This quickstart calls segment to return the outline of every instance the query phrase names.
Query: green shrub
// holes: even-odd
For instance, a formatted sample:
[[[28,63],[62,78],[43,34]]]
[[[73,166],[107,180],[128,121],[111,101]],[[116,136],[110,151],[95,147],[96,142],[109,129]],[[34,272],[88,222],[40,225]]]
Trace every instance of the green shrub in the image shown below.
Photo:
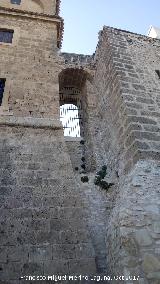
[[[105,165],[102,166],[102,171],[105,171],[106,173],[107,167],[106,165]]]
[[[103,180],[105,177],[107,173],[107,167],[105,164],[98,173],[97,171],[97,175],[96,175],[94,180],[94,184],[100,186],[102,189],[107,190],[112,186],[114,185],[113,183],[109,183]]]
[[[104,167],[103,165],[101,169],[98,173],[97,171],[97,175],[101,177],[101,179],[104,179],[107,173],[107,167],[105,164]]]
[[[85,170],[86,167],[84,163],[83,165],[82,163],[81,168]]]
[[[110,187],[114,185],[113,183],[109,183],[103,180],[101,180],[99,185],[100,185],[101,188],[107,191]]]
[[[102,171],[100,171],[96,174],[102,178],[100,179],[104,179],[105,175],[106,177],[106,172]]]
[[[82,175],[81,180],[83,183],[87,183],[89,180],[88,176],[83,176]]]
[[[100,176],[95,176],[94,183],[95,185],[99,185],[101,180]]]

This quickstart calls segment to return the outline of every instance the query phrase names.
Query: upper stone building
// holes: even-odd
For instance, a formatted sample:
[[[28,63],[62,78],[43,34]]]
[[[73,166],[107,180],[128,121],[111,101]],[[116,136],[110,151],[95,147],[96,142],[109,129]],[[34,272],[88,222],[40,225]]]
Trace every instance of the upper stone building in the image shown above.
[[[60,53],[63,30],[63,21],[59,15],[60,1],[50,0],[0,0],[0,53],[1,57],[0,80],[0,247],[0,281],[5,284],[35,283],[50,283],[54,280],[53,275],[61,275],[67,283],[78,280],[82,283],[111,280],[116,283],[159,284],[160,278],[160,156],[160,70],[159,55],[160,40],[105,26],[99,35],[99,40],[95,54],[91,56],[87,55]],[[70,118],[62,125],[61,120],[68,112],[73,113],[76,109],[77,115]],[[78,122],[79,132],[77,137],[71,137],[76,125],[70,124],[74,120]],[[69,128],[69,137],[64,137],[63,128]]]
[[[29,0],[15,1],[5,0],[0,3],[1,7],[0,16],[0,25],[1,67],[2,72],[0,77],[4,80],[1,84],[5,85],[1,107],[1,113],[4,112],[14,113],[14,115],[23,116],[51,117],[59,115],[59,109],[58,104],[59,100],[58,93],[58,76],[60,69],[57,55],[57,51],[61,45],[63,26],[63,22],[59,15],[59,1],[52,0],[40,1]]]
[[[60,0],[42,0],[44,1],[30,0],[27,1],[23,0],[2,0],[1,2],[1,6],[5,7],[3,8],[16,9],[20,11],[32,12],[34,13],[50,15],[58,15],[59,13]]]

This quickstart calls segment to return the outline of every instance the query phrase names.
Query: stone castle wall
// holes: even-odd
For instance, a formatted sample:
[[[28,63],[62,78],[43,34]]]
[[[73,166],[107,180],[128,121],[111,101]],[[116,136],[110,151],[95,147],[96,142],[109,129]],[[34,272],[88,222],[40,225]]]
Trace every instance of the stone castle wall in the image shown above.
[[[96,116],[98,123],[94,133],[95,156],[99,165],[107,164],[108,168],[108,175],[114,180],[117,187],[117,195],[114,207],[110,212],[107,224],[106,237],[107,262],[108,272],[113,275],[117,274],[122,275],[132,275],[139,276],[138,283],[159,283],[160,256],[159,251],[159,243],[160,239],[159,230],[160,209],[159,198],[159,182],[160,178],[159,165],[159,122],[159,79],[155,70],[159,70],[158,53],[159,40],[154,40],[146,37],[115,29],[104,27],[96,53],[97,67],[94,79],[95,90],[97,94],[97,103]]]
[[[0,164],[0,181],[1,185],[0,198],[0,227],[1,225],[0,236],[1,241],[0,248],[0,279],[6,283],[23,283],[23,279],[19,282],[20,277],[27,275],[58,275],[95,274],[95,260],[94,251],[87,226],[87,216],[85,213],[85,206],[81,199],[79,189],[75,181],[72,168],[71,163],[64,140],[61,124],[56,120],[25,118],[10,118],[4,117],[0,119],[0,128],[1,134],[0,143],[1,147]]]
[[[159,78],[155,71],[155,70],[159,70],[160,66],[158,60],[159,44],[159,40],[153,39],[143,36],[133,34],[106,27],[102,34],[100,42],[100,47],[97,52],[98,70],[96,74],[96,77],[99,82],[98,88],[102,95],[100,98],[100,105],[102,105],[102,99],[104,111],[108,109],[108,114],[110,110],[110,119],[114,127],[117,141],[119,142],[121,154],[123,153],[122,161],[125,163],[126,170],[130,168],[140,157],[145,159],[149,158],[159,160],[159,148],[158,150],[159,138],[158,132],[159,126]]]
[[[81,144],[82,138],[80,137],[65,137],[65,141],[68,151],[71,161],[74,172],[75,171],[81,172],[83,170],[81,166],[83,163],[82,158],[83,160],[84,154],[84,146],[85,145]]]
[[[160,253],[159,249],[160,237],[160,204],[159,200],[160,190],[159,184],[160,170],[160,166],[159,162],[147,160],[145,161],[138,161],[128,175],[122,177],[118,186],[119,192],[117,195],[116,201],[113,209],[110,213],[110,217],[107,226],[106,239],[107,263],[108,273],[111,275],[124,275],[128,279],[130,274],[133,280],[134,278],[139,280],[134,283],[147,284],[158,284],[160,277]],[[128,283],[128,281],[124,282],[121,283]]]
[[[15,30],[12,44],[0,43],[1,61],[0,78],[6,78],[6,82],[2,105],[0,109],[0,135],[1,153],[0,157],[1,185],[0,197],[1,215],[0,276],[2,280],[17,284],[20,276],[39,274],[92,274],[104,272],[113,275],[134,275],[139,277],[138,284],[158,284],[160,277],[159,273],[160,267],[159,249],[160,237],[159,169],[160,151],[159,141],[160,113],[159,61],[159,40],[153,39],[116,29],[105,27],[101,33],[95,56],[87,56],[63,53],[58,55],[58,46],[62,21],[58,16],[48,15],[49,10],[43,10],[42,5],[36,6],[38,2],[32,1],[32,13],[26,12],[27,8],[20,6],[21,13],[17,6],[10,10],[5,1],[0,11],[0,26],[4,29]],[[59,118],[59,90],[67,87],[77,88],[81,93],[83,117],[84,145],[80,145],[78,141],[65,140]],[[107,165],[107,174],[105,181],[114,183],[107,194],[94,184],[94,175],[103,165]],[[89,174],[89,184],[81,184],[79,172],[74,176],[75,167],[80,167],[82,155],[84,155],[87,174]],[[59,1],[51,1],[57,12]]]
[[[0,181],[1,187],[0,193],[1,199],[1,224],[0,237],[1,241],[0,256],[0,280],[7,283],[18,284],[21,276],[30,275],[52,275],[57,274],[66,275],[84,275],[96,273],[95,254],[87,224],[87,214],[81,197],[79,187],[76,183],[71,162],[64,139],[62,126],[60,122],[59,95],[59,74],[64,67],[63,60],[58,54],[59,28],[61,21],[60,17],[18,11],[14,9],[10,10],[0,8],[0,26],[4,29],[14,30],[13,43],[1,43],[1,65],[0,78],[6,78],[6,82],[2,105],[0,109],[1,155],[0,159],[1,169]]]

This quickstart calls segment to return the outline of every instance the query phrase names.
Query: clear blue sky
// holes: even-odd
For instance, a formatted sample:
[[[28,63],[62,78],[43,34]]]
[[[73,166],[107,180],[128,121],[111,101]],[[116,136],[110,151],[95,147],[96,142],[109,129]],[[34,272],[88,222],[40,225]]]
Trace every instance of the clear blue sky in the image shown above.
[[[95,50],[98,40],[98,32],[102,29],[103,25],[105,25],[123,29],[142,34],[146,34],[148,30],[150,25],[160,27],[160,0],[61,0],[61,15],[64,19],[65,27],[64,37],[62,51],[68,52],[88,54],[92,54]]]

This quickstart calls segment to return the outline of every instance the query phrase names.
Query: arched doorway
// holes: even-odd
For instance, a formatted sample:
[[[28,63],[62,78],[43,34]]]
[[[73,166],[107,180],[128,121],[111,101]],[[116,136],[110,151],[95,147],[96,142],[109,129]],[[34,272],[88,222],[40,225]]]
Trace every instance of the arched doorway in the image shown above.
[[[94,116],[94,105],[95,101],[94,94],[92,89],[93,73],[80,67],[69,68],[69,67],[61,71],[59,75],[59,93],[60,115],[60,119],[62,122],[64,130],[65,141],[69,150],[70,155],[73,166],[73,168],[81,168],[86,170],[90,170],[95,166],[95,161],[93,152],[92,137],[92,123],[91,121]]]
[[[88,77],[88,73],[82,69],[74,68],[67,68],[62,71],[59,75],[59,89],[60,95],[59,99],[60,103],[60,118],[62,122],[64,129],[64,136],[79,137],[84,137],[84,111],[86,106],[87,96],[85,86],[86,81]]]

